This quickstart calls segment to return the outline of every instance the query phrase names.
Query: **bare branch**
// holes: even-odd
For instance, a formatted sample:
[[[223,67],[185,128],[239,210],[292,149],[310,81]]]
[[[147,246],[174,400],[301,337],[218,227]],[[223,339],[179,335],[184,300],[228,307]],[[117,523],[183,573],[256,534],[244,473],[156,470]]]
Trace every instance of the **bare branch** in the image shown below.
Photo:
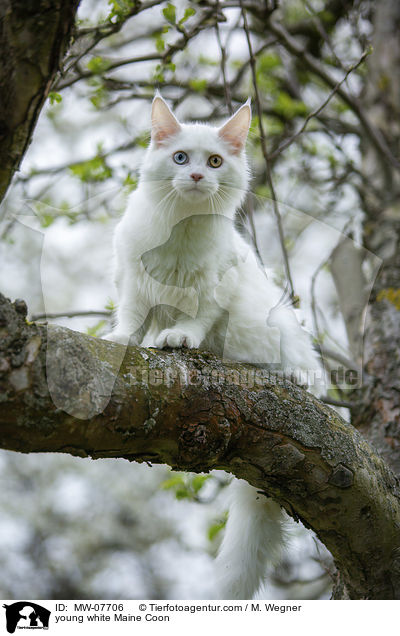
[[[227,106],[229,114],[232,115],[233,113],[231,93],[230,87],[227,79],[226,64],[226,50],[222,43],[218,21],[216,21],[215,26],[217,40],[221,53],[220,64],[225,96],[225,99]],[[220,4],[219,0],[216,0],[216,9],[218,13],[220,10]]]
[[[260,143],[266,166],[266,172],[268,184],[271,192],[271,197],[273,204],[273,208],[277,224],[280,242],[284,263],[285,271],[289,286],[290,296],[293,302],[295,302],[295,295],[293,282],[290,270],[289,260],[285,244],[282,222],[275,190],[273,183],[269,157],[266,144],[266,138],[262,118],[263,112],[258,87],[256,72],[256,61],[253,52],[251,41],[249,28],[245,11],[242,0],[240,2],[250,59],[250,63],[258,117],[258,125],[260,133]]]
[[[358,68],[370,53],[370,49],[363,52],[359,60],[348,68],[343,78],[336,85],[319,107],[308,114],[299,130],[295,134],[288,138],[275,150],[268,154],[270,158],[275,158],[279,155],[297,139],[306,129],[310,121],[321,113],[341,87],[351,73]]]
[[[324,396],[320,398],[323,403],[331,405],[337,407],[341,407],[350,409],[355,408],[355,406],[354,402],[352,402],[341,400],[337,400],[328,396]]]
[[[111,311],[101,310],[76,310],[78,311],[61,312],[41,313],[37,314],[33,314],[29,319],[34,322],[42,320],[62,318],[62,317],[69,318],[91,316],[97,316],[109,318],[111,317],[112,313]]]

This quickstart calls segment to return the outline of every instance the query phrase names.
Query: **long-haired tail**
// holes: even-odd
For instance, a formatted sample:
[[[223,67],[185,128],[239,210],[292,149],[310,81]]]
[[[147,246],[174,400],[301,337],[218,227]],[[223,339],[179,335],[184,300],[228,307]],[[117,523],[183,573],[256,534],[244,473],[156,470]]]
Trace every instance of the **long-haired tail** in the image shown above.
[[[285,515],[280,506],[270,499],[259,493],[257,489],[242,480],[234,480],[230,486],[231,501],[228,520],[223,541],[217,557],[217,571],[219,578],[222,599],[251,599],[258,590],[264,579],[268,564],[278,564],[285,541]]]

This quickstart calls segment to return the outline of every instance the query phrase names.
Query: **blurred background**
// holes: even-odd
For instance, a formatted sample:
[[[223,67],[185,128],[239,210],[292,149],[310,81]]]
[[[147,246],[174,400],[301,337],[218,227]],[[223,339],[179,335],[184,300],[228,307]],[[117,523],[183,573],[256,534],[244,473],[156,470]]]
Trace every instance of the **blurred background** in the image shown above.
[[[363,222],[379,200],[372,150],[374,145],[365,116],[380,118],[379,99],[390,99],[389,79],[377,88],[376,78],[379,50],[376,2],[319,0],[189,2],[183,1],[81,0],[73,42],[43,110],[30,147],[3,206],[5,212],[1,225],[0,289],[7,297],[26,299],[31,319],[48,320],[98,337],[108,331],[116,296],[112,283],[111,244],[113,229],[138,181],[139,170],[149,138],[150,103],[157,87],[181,120],[196,120],[218,125],[251,96],[254,115],[247,149],[252,172],[251,191],[238,215],[237,224],[248,233],[266,266],[273,267],[284,288],[289,272],[304,324],[313,334],[328,370],[333,364],[356,365],[362,356],[350,310],[364,307],[380,261],[361,242]],[[123,460],[91,460],[55,455],[28,456],[4,451],[0,453],[0,597],[10,599],[217,598],[213,559],[221,539],[226,518],[226,486],[230,478],[221,472],[208,476],[175,474],[166,467],[131,464]],[[281,566],[268,574],[261,598],[329,598],[333,568],[331,557],[312,533],[291,522],[292,541]],[[346,394],[340,386],[331,388],[325,398],[347,418]],[[343,275],[353,304],[350,308],[342,293]],[[277,229],[277,211],[283,226],[283,241]],[[345,272],[340,268],[344,255],[348,258]],[[352,259],[360,263],[361,281]]]

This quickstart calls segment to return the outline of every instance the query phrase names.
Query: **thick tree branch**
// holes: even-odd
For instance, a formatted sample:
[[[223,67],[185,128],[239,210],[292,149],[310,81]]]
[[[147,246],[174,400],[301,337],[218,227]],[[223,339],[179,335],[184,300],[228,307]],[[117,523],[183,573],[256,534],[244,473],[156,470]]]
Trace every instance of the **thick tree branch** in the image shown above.
[[[130,460],[166,463],[176,469],[204,472],[218,467],[248,481],[280,502],[290,514],[314,529],[333,555],[344,579],[348,595],[352,598],[400,598],[398,557],[400,518],[400,495],[396,478],[355,429],[343,422],[338,415],[301,388],[275,376],[266,377],[262,370],[243,364],[225,364],[205,351],[172,352],[130,347],[126,351],[107,406],[107,385],[124,352],[121,346],[62,328],[25,323],[26,305],[21,300],[12,304],[0,295],[0,447],[22,452],[63,452],[84,457],[122,457]],[[97,414],[85,421],[70,413],[82,414],[89,404],[97,408]],[[64,398],[64,411],[53,403]]]
[[[1,0],[0,5],[0,57],[2,62],[0,71],[0,202],[4,196],[13,175],[18,168],[21,160],[29,144],[40,112],[69,41],[79,0],[43,0],[39,3],[27,3],[22,0]]]

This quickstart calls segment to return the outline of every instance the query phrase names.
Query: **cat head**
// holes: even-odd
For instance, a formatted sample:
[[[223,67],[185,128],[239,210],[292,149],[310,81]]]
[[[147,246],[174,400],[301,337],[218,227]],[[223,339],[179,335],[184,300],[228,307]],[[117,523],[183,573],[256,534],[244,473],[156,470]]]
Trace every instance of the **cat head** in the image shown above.
[[[184,124],[179,122],[160,95],[155,96],[152,106],[152,125],[151,142],[143,164],[141,178],[160,200],[164,197],[166,205],[185,208],[193,211],[210,212],[233,216],[235,210],[245,195],[248,185],[249,174],[244,148],[251,119],[251,109],[248,101],[222,126],[218,128],[205,124]]]

